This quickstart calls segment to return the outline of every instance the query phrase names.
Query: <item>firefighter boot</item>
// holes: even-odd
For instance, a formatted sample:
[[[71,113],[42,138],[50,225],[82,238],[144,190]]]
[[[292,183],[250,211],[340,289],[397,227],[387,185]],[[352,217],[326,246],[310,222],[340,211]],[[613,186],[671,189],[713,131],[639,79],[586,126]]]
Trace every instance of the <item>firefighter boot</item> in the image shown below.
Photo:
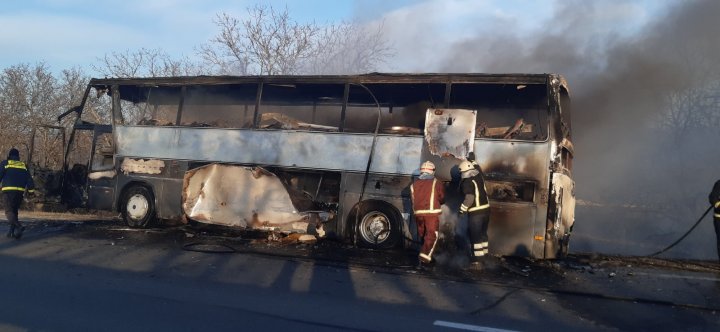
[[[22,236],[25,229],[25,226],[21,226],[18,230],[18,231],[14,233],[15,240],[16,239],[21,239]]]
[[[484,269],[485,270],[490,272],[497,271],[501,268],[501,264],[500,260],[496,257],[488,254],[482,257],[482,265]]]

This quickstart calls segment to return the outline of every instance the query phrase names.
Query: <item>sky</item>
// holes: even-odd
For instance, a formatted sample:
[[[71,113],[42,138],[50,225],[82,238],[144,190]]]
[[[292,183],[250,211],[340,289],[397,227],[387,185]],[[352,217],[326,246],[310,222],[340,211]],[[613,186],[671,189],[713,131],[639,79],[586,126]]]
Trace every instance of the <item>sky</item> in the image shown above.
[[[264,1],[238,0],[126,0],[109,3],[105,2],[74,0],[31,0],[15,1],[5,0],[0,3],[0,69],[21,63],[33,64],[43,62],[55,71],[77,66],[91,72],[91,64],[106,54],[142,49],[160,49],[175,57],[195,56],[195,50],[219,31],[213,20],[222,12],[238,17],[246,16],[248,8]],[[366,24],[382,24],[384,33],[396,51],[394,57],[383,66],[383,71],[409,72],[436,71],[441,67],[428,50],[441,50],[483,31],[499,27],[513,29],[525,35],[545,32],[553,27],[550,21],[559,3],[555,0],[394,0],[319,0],[289,1],[274,0],[267,2],[277,8],[287,7],[292,17],[301,22],[336,23],[342,21],[356,21]],[[633,0],[596,1],[604,12],[603,23],[593,28],[629,32],[641,26],[673,1]]]

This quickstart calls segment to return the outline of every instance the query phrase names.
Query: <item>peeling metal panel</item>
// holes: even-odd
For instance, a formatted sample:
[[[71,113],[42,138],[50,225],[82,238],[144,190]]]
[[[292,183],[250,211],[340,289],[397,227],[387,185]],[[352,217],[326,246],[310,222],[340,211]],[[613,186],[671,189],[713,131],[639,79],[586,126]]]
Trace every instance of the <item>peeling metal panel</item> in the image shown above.
[[[552,183],[551,194],[550,198],[556,207],[555,216],[555,220],[548,220],[546,228],[546,240],[545,258],[555,258],[559,247],[557,247],[558,241],[563,238],[569,236],[571,228],[575,220],[574,216],[576,200],[574,190],[574,181],[567,175],[560,173],[554,173]]]
[[[311,219],[310,213],[297,211],[286,188],[277,176],[259,167],[253,168],[239,166],[211,164],[187,172],[184,179],[182,201],[183,210],[188,217],[196,221],[221,225],[270,230],[305,232]]]
[[[88,178],[91,180],[96,180],[106,178],[114,178],[116,174],[116,170],[110,170],[108,171],[104,171],[92,172],[88,173]]]
[[[133,173],[146,174],[160,174],[165,166],[165,162],[161,160],[151,159],[147,160],[141,159],[124,158],[120,166],[121,171],[125,174]]]
[[[458,109],[431,109],[426,110],[425,139],[430,153],[435,156],[442,157],[453,157],[462,159],[473,149],[475,133],[476,111],[472,110]]]

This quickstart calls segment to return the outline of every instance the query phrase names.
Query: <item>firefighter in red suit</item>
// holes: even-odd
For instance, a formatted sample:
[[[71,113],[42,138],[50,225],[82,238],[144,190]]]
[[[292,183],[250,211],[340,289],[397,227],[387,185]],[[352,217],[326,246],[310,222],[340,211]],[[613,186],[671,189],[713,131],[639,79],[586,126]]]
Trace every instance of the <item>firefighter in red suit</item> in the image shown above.
[[[437,242],[439,225],[439,217],[441,213],[441,206],[444,202],[445,194],[445,190],[443,182],[438,180],[434,177],[435,170],[435,166],[431,161],[426,161],[421,165],[419,178],[415,180],[411,186],[411,193],[414,215],[417,226],[419,239],[423,242],[419,255],[419,260],[420,264],[428,264],[432,262],[432,256]]]

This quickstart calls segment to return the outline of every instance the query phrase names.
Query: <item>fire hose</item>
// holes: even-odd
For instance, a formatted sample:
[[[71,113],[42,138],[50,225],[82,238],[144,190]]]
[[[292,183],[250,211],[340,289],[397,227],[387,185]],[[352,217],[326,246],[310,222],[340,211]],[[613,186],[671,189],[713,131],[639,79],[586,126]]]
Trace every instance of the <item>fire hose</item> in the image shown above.
[[[666,251],[672,248],[679,243],[693,231],[705,217],[713,208],[713,205],[710,205],[702,215],[690,229],[683,235],[677,240],[665,248],[652,254],[648,255],[648,257],[653,257],[665,252]]]

